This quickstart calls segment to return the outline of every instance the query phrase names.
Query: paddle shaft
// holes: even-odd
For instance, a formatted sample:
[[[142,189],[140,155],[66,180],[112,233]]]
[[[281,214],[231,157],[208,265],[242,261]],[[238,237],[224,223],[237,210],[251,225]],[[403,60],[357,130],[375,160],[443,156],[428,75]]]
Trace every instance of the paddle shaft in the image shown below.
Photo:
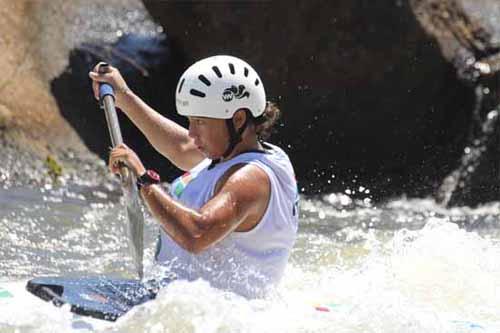
[[[120,172],[122,189],[126,199],[126,206],[129,223],[131,241],[133,245],[134,251],[138,261],[136,261],[139,278],[143,278],[143,228],[144,220],[140,206],[136,185],[136,176],[124,163],[120,163]],[[99,88],[99,95],[101,107],[104,108],[106,119],[111,140],[112,146],[115,147],[123,142],[123,140],[115,106],[115,100],[113,87],[107,83],[100,83]],[[107,73],[109,70],[109,64],[101,64],[98,69],[99,73]]]
[[[106,83],[100,83],[99,88],[99,94],[101,105],[104,109],[107,123],[111,139],[112,146],[115,147],[123,142],[121,131],[119,124],[116,110],[114,100],[114,92],[113,88],[110,84]],[[99,67],[99,73],[106,73],[110,65],[104,64]]]
[[[105,114],[110,136],[111,140],[112,146],[115,147],[123,142],[121,131],[118,121],[117,113],[115,108],[113,96],[109,95],[105,95],[103,99],[103,106],[105,110]]]
[[[123,142],[123,138],[121,132],[115,105],[114,89],[110,84],[106,83],[99,83],[99,94],[101,107],[105,110],[105,115],[108,128],[112,145],[112,147],[115,147]],[[122,185],[125,184],[128,177],[131,176],[128,167],[122,163],[120,165],[120,173],[122,181]],[[107,73],[109,69],[109,64],[101,64],[98,69],[99,73]]]

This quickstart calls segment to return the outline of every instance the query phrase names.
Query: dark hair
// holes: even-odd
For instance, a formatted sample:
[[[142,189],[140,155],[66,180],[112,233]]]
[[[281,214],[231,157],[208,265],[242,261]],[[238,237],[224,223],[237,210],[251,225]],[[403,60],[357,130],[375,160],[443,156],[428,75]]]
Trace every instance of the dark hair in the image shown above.
[[[265,110],[263,114],[257,118],[253,118],[256,132],[259,139],[265,140],[271,135],[273,131],[273,127],[279,118],[281,114],[280,110],[275,103],[271,102],[267,102]]]

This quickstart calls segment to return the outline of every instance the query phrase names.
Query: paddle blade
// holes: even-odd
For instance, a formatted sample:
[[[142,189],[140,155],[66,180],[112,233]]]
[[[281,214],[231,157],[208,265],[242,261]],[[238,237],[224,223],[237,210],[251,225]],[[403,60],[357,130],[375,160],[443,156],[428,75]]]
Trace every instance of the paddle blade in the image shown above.
[[[128,220],[127,231],[131,253],[133,257],[138,275],[141,280],[143,277],[143,262],[144,240],[144,217],[136,185],[136,181],[135,176],[131,173],[129,171],[127,177],[123,177],[124,181],[122,185],[126,203],[126,208]]]

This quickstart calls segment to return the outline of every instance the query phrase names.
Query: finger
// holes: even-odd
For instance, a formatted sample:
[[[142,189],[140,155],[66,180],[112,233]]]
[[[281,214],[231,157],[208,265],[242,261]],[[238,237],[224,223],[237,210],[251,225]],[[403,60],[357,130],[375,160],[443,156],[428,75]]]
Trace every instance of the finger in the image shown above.
[[[95,82],[97,82],[104,83],[109,81],[111,77],[109,73],[100,74],[95,72],[89,72],[89,77]]]
[[[110,72],[110,67],[108,63],[101,62],[98,67],[98,73],[101,74],[107,73]]]
[[[118,148],[126,150],[129,150],[129,148],[126,144],[122,142],[122,143],[119,144],[115,147]]]
[[[114,150],[110,153],[110,159],[114,159],[112,160],[115,161],[119,159],[122,159],[124,157],[124,153],[122,151]]]
[[[121,158],[118,156],[114,156],[110,155],[108,166],[109,170],[113,173],[118,173],[120,169],[120,164]]]
[[[95,99],[98,100],[100,99],[99,92],[99,84],[93,81],[92,82],[92,88],[94,95]]]
[[[128,152],[123,150],[116,150],[118,151],[114,151],[110,154],[110,158],[111,158],[116,162],[124,162],[124,163],[130,159],[130,156]]]
[[[111,167],[112,173],[119,174],[120,172],[120,163],[113,163]]]
[[[97,63],[94,67],[92,71],[96,73],[100,72],[99,71],[99,67],[103,65],[108,65],[108,68],[112,69],[110,68],[113,66],[111,66],[107,63],[103,61],[101,61]]]
[[[109,168],[110,172],[114,174],[118,174],[120,173],[120,169],[118,165],[116,164],[112,164],[114,165],[110,165]]]
[[[110,172],[114,173],[114,162],[112,158],[110,157],[108,161],[108,168]]]
[[[111,152],[119,151],[124,152],[127,150],[127,147],[122,144],[124,143],[121,143],[112,148],[110,148]]]

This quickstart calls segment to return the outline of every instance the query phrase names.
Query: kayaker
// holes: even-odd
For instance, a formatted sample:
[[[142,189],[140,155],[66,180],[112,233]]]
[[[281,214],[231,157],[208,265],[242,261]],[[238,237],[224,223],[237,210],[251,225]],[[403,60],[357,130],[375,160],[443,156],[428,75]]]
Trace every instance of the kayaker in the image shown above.
[[[112,172],[118,173],[117,162],[125,162],[137,176],[141,196],[155,219],[161,225],[156,260],[179,279],[204,279],[217,288],[228,290],[250,298],[265,296],[281,279],[296,237],[298,222],[298,192],[292,164],[284,151],[275,145],[262,141],[271,129],[279,114],[279,110],[274,104],[267,102],[263,84],[258,74],[248,63],[236,57],[221,55],[200,60],[188,68],[181,77],[176,88],[176,107],[179,114],[189,118],[188,130],[153,110],[128,87],[119,70],[111,66],[106,74],[98,74],[98,64],[89,74],[93,82],[94,95],[98,99],[98,82],[107,82],[115,88],[116,106],[123,111],[142,132],[155,149],[186,173],[173,182],[168,194],[159,185],[159,176],[155,171],[146,169],[136,153],[123,144],[110,151],[109,166]]]

